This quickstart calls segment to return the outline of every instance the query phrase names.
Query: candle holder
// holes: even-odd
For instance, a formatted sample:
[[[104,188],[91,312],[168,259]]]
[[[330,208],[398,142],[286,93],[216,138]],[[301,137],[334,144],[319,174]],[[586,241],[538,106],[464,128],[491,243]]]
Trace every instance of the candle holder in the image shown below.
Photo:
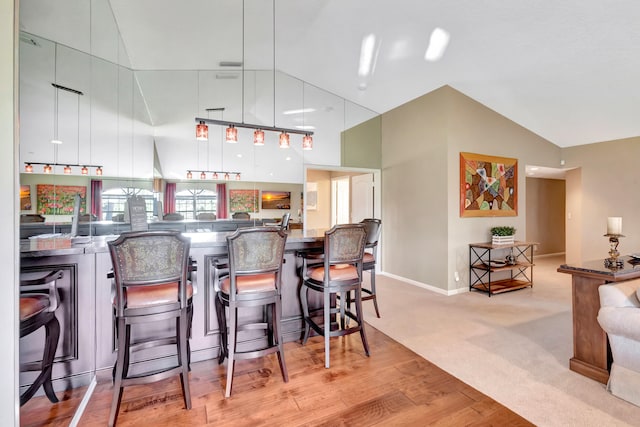
[[[619,237],[626,237],[621,234],[605,234],[604,236],[609,238],[610,249],[609,254],[609,258],[604,259],[604,264],[606,268],[623,268],[624,262],[618,259],[620,254],[617,249],[619,242]]]

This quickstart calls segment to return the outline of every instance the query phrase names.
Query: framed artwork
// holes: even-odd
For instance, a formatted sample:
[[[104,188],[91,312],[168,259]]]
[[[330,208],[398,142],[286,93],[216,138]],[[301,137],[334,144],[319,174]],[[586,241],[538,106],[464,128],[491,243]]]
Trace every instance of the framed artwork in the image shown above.
[[[259,212],[259,207],[258,203],[259,199],[259,190],[239,190],[231,189],[229,192],[229,207],[231,213],[238,212]]]
[[[86,186],[72,186],[45,184],[37,184],[37,208],[36,213],[46,215],[73,215],[75,199],[75,194],[80,194],[81,199],[80,212],[81,214],[86,212],[86,195],[87,191]]]
[[[517,159],[461,152],[460,157],[460,217],[484,217],[517,216]]]
[[[309,211],[314,211],[318,209],[317,204],[318,195],[317,186],[317,182],[307,182],[306,201],[306,209]]]
[[[262,209],[291,209],[291,192],[285,191],[272,191],[262,190]]]
[[[31,186],[29,185],[20,185],[20,210],[23,211],[29,211],[32,209],[31,196]]]

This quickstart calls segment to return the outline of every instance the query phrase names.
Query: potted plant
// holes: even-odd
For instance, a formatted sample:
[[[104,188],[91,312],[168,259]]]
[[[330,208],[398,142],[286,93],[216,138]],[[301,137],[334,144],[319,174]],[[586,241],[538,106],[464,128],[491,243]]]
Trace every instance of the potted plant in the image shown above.
[[[513,226],[496,226],[491,228],[492,244],[514,244],[514,238],[516,230]]]

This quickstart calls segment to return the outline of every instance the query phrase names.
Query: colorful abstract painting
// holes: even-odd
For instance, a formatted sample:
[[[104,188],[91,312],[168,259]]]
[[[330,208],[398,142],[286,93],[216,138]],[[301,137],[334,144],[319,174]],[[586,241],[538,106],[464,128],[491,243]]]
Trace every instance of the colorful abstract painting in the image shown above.
[[[460,152],[460,217],[466,217],[517,216],[517,159]]]
[[[237,190],[231,189],[229,192],[229,202],[230,212],[259,212],[259,207],[258,203],[259,199],[259,190]]]
[[[87,191],[86,186],[73,186],[42,184],[37,184],[37,213],[45,215],[73,215],[75,196],[79,192],[81,199],[80,213],[86,213],[86,195]]]

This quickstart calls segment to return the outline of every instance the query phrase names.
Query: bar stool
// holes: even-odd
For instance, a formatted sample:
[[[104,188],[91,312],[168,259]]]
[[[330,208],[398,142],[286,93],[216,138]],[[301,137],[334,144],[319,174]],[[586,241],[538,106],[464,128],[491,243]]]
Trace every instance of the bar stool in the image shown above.
[[[363,270],[370,272],[370,288],[362,287],[362,292],[366,294],[362,297],[362,301],[373,300],[375,311],[378,318],[380,318],[378,306],[375,279],[375,273],[377,258],[377,250],[379,237],[381,230],[381,219],[368,218],[361,221],[365,226],[367,234],[366,241],[365,250],[363,258]]]
[[[53,362],[59,338],[60,326],[55,314],[59,299],[56,281],[64,276],[61,270],[51,272],[43,277],[32,279],[24,279],[20,281],[20,339],[36,331],[41,327],[45,326],[45,340],[42,362],[25,363],[20,365],[20,371],[40,371],[39,375],[20,397],[20,405],[23,405],[34,396],[35,392],[42,386],[48,399],[53,403],[59,402],[52,387],[52,374]]]
[[[216,302],[216,311],[220,327],[221,345],[220,363],[227,357],[228,361],[225,396],[230,398],[235,361],[265,356],[272,353],[277,353],[284,382],[288,382],[288,375],[285,363],[281,322],[281,279],[284,250],[287,235],[278,227],[240,228],[227,238],[228,254],[228,275],[221,276],[218,288]],[[261,348],[238,351],[238,331],[266,330],[266,341]],[[240,308],[259,307],[263,307],[263,318],[261,322],[238,325],[238,312]],[[225,307],[229,308],[229,322],[227,327]]]
[[[303,312],[304,328],[303,345],[308,340],[311,328],[319,335],[324,335],[325,357],[325,367],[330,368],[330,337],[347,335],[359,331],[366,355],[369,356],[369,349],[365,333],[362,309],[362,293],[361,288],[363,265],[363,256],[366,238],[366,232],[364,224],[344,224],[335,226],[325,233],[323,263],[308,264],[310,258],[303,255],[303,281],[300,291],[300,298]],[[308,293],[309,289],[323,293],[323,307],[315,310],[309,310]],[[351,290],[355,292],[355,314],[344,302],[332,308],[331,301],[340,297],[346,301]],[[340,313],[340,328],[331,328],[332,317]],[[345,325],[345,317],[355,320],[356,325],[352,326]],[[323,319],[321,324],[314,319],[321,315]],[[310,259],[317,260],[317,256],[312,254]]]
[[[114,367],[114,390],[109,420],[110,427],[116,423],[124,387],[154,382],[179,374],[186,409],[191,409],[191,402],[188,373],[189,355],[189,347],[188,342],[192,300],[194,293],[194,284],[187,279],[191,268],[189,258],[190,240],[176,231],[140,231],[123,233],[114,241],[108,242],[112,262],[115,291],[113,302],[118,346],[116,363]],[[129,376],[130,357],[133,352],[167,345],[177,345],[177,365]],[[164,321],[168,319],[175,319],[176,330],[174,335],[152,339],[139,339],[135,342],[131,342],[131,326],[152,322]]]

